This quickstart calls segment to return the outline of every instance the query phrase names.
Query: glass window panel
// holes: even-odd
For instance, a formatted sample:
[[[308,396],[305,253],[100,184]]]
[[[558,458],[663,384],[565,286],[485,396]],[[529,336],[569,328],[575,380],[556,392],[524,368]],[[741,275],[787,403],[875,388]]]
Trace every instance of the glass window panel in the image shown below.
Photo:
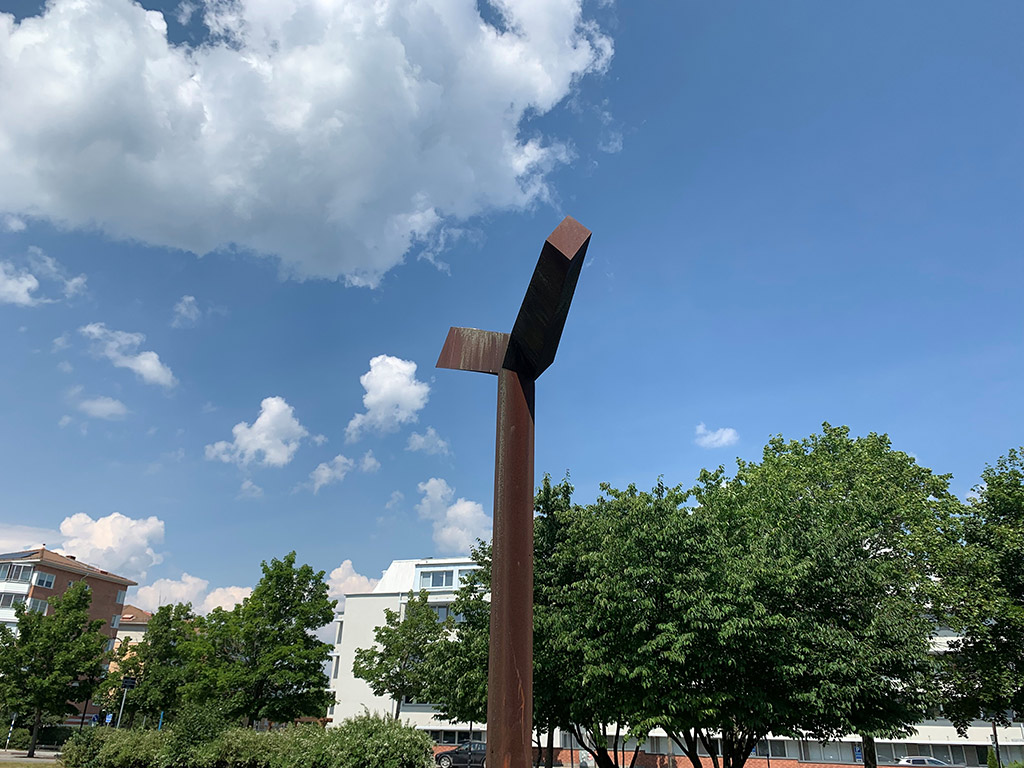
[[[777,757],[784,758],[788,756],[786,741],[781,739],[770,740],[770,753],[772,757]]]
[[[805,742],[805,755],[804,760],[812,762],[823,762],[822,751],[822,745],[817,742]]]
[[[456,744],[456,731],[442,731],[442,743],[446,745],[452,745]]]
[[[944,744],[932,744],[932,756],[947,763],[952,763],[949,746]]]
[[[420,585],[421,589],[426,588],[430,588],[432,584],[431,583],[431,578],[432,574],[429,572],[423,572],[421,575],[421,583]]]
[[[987,761],[988,747],[984,746],[974,746],[970,749],[974,752],[974,758],[971,764],[974,765],[987,765]]]
[[[883,764],[894,764],[896,760],[893,755],[893,746],[889,743],[876,742],[876,754],[878,763]]]
[[[950,745],[951,754],[951,758],[950,762],[956,765],[966,765],[966,754],[963,745]]]
[[[822,754],[822,760],[825,762],[843,762],[841,743],[837,742],[827,742],[821,746]]]
[[[896,742],[892,744],[893,750],[893,754],[897,761],[911,753],[908,752],[908,744],[901,742]]]
[[[6,580],[8,576],[10,568],[10,563],[0,564],[0,580]]]
[[[757,743],[755,747],[754,754],[759,757],[767,757],[769,754],[769,748],[767,740],[762,740]]]

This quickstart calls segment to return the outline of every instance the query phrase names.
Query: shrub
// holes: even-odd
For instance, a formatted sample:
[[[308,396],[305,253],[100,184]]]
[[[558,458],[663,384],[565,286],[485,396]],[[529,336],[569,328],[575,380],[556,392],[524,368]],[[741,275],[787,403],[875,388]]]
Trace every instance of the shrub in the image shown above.
[[[433,754],[433,742],[426,733],[388,717],[366,713],[360,716],[345,719],[339,727],[328,731],[329,761],[325,768],[363,768],[368,765],[377,768],[430,768],[434,765]]]
[[[990,747],[988,750],[987,758],[987,762],[988,768],[999,768],[999,763],[994,749]]]
[[[10,749],[15,749],[20,750],[27,749],[30,741],[31,732],[26,728],[14,728],[11,733],[10,744]],[[6,743],[6,737],[3,742]]]
[[[99,752],[103,742],[103,734],[110,729],[100,728],[89,728],[73,734],[64,745],[60,759],[65,768],[91,768],[97,764]]]
[[[206,706],[186,705],[181,709],[168,729],[159,757],[159,768],[175,766],[185,768],[204,768],[211,763],[210,748],[228,726],[225,715],[215,706]],[[127,766],[118,766],[115,768],[130,768]]]

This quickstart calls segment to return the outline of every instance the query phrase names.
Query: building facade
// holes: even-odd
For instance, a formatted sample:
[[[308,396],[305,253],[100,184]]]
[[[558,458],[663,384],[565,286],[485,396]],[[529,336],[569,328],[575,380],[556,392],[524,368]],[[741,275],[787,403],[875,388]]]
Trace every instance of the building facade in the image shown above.
[[[89,614],[90,619],[104,621],[101,631],[108,639],[107,650],[113,650],[120,625],[127,591],[136,582],[79,561],[73,556],[65,556],[43,548],[0,554],[0,622],[16,631],[17,625],[15,606],[23,603],[28,610],[46,612],[49,608],[48,602],[51,598],[62,595],[74,582],[83,581],[88,585],[92,598]],[[97,709],[84,702],[75,702],[81,713],[67,720],[68,724],[77,724],[81,719],[94,713]]]
[[[396,703],[387,697],[374,695],[365,681],[355,678],[352,671],[356,650],[374,645],[374,629],[385,622],[385,608],[402,613],[410,591],[426,590],[441,619],[446,615],[462,576],[477,566],[469,558],[429,558],[393,561],[372,593],[347,595],[343,611],[336,616],[334,632],[335,647],[331,662],[331,688],[335,702],[327,714],[333,724],[366,711],[393,715]],[[990,723],[977,721],[962,739],[949,721],[939,718],[919,723],[914,736],[904,739],[875,741],[879,765],[893,765],[906,756],[934,757],[956,766],[985,766],[994,734],[998,738],[1002,765],[1024,760],[1024,722],[993,731]],[[770,737],[756,746],[756,757],[750,761],[751,768],[799,768],[862,763],[860,736],[852,735],[823,744],[815,741]],[[473,739],[486,739],[486,725],[437,720],[429,704],[403,703],[400,719],[430,733],[440,750]],[[655,730],[643,745],[636,765],[645,768],[685,768],[689,762],[663,731]],[[569,733],[555,734],[559,760],[563,766],[593,765],[586,753]],[[703,763],[711,768],[710,755]],[[636,743],[628,743],[630,753]],[[940,645],[949,638],[939,638]]]

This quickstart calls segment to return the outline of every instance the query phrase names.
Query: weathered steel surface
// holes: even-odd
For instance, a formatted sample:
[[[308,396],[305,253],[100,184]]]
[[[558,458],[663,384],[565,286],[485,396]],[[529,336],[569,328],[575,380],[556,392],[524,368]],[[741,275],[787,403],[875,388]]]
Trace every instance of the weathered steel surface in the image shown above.
[[[513,328],[504,367],[524,373],[536,380],[553,362],[592,233],[571,217],[566,217],[546,240]]]
[[[495,466],[495,481],[487,724],[487,765],[505,768],[532,766],[533,515],[534,503],[534,381],[526,376],[503,368],[498,375],[498,397]]]
[[[492,768],[527,768],[532,765],[532,717],[534,405],[535,380],[553,361],[592,233],[572,218],[567,216],[546,240],[511,334],[451,327],[436,367],[498,374],[498,379],[488,695],[487,742],[486,764]]]
[[[500,371],[506,352],[510,334],[469,328],[451,327],[435,367],[496,374]]]

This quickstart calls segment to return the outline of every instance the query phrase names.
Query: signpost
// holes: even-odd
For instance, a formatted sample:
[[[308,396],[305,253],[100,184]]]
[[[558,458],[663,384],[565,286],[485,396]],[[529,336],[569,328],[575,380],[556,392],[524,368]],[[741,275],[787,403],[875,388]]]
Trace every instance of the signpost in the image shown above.
[[[487,717],[487,765],[493,768],[526,768],[532,765],[532,658],[534,458],[534,382],[553,361],[592,233],[571,217],[566,217],[545,241],[521,307],[510,334],[467,328],[450,328],[436,367],[487,373],[498,376],[494,506],[493,515],[491,606]]]
[[[127,692],[127,690],[132,689],[136,686],[136,679],[131,677],[124,677],[121,682],[121,686],[123,690],[122,700],[115,728],[119,729],[123,713]],[[109,723],[111,715],[107,716]]]

